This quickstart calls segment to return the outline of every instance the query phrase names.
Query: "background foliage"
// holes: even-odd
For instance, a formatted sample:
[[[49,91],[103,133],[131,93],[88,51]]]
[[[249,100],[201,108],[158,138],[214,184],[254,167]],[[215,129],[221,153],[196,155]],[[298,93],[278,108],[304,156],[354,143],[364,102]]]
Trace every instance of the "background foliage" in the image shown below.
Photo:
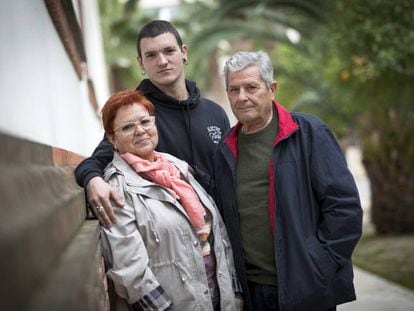
[[[300,110],[317,115],[329,124],[345,147],[347,143],[359,144],[363,152],[364,163],[371,183],[372,197],[372,219],[378,233],[398,233],[414,231],[414,137],[414,87],[414,2],[410,0],[312,0],[272,0],[182,1],[180,12],[172,21],[179,29],[189,47],[189,64],[186,69],[187,76],[196,81],[202,92],[219,101],[225,101],[220,74],[223,60],[235,51],[243,49],[268,51],[275,66],[275,78],[279,86],[276,99],[291,110]],[[143,12],[138,9],[138,0],[122,1],[100,1],[107,58],[112,80],[113,89],[134,88],[143,77],[136,63],[135,37],[140,27],[147,21],[155,17],[156,12]]]

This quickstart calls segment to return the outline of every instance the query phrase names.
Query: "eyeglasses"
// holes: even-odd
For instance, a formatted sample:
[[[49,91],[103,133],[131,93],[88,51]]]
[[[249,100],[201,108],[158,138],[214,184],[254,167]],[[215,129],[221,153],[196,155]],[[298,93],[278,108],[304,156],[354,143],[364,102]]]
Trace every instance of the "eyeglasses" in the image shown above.
[[[129,135],[133,134],[136,130],[138,126],[142,128],[143,130],[147,131],[152,129],[155,123],[155,116],[146,116],[148,117],[144,117],[139,121],[128,122],[118,127],[113,130],[115,132],[119,130],[125,135]]]

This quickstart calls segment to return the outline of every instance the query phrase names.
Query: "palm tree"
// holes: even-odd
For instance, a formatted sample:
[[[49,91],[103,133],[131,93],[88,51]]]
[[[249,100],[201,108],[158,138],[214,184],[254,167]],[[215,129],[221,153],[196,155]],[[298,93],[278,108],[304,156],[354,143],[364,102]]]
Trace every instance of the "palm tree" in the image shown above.
[[[199,5],[197,13],[192,11],[191,16],[197,16],[197,22],[191,17],[187,23],[187,32],[192,52],[193,67],[189,68],[192,75],[207,88],[211,87],[208,81],[216,81],[218,72],[216,64],[217,58],[223,51],[221,47],[223,40],[230,46],[225,52],[231,53],[233,48],[240,49],[240,40],[248,40],[251,49],[264,48],[272,52],[282,45],[289,45],[299,54],[318,64],[316,68],[320,72],[310,72],[305,82],[301,70],[291,72],[279,64],[279,72],[285,72],[306,90],[295,102],[295,108],[311,107],[320,113],[333,114],[348,128],[356,127],[361,143],[365,167],[371,182],[372,196],[372,218],[378,233],[393,233],[414,231],[414,160],[414,116],[413,105],[414,91],[412,87],[414,79],[412,42],[414,42],[413,5],[410,1],[398,0],[391,3],[385,0],[364,0],[332,2],[328,5],[328,1],[279,1],[275,0],[261,1],[238,0],[234,1],[216,1],[217,6],[209,9],[204,5]],[[285,34],[288,28],[294,29],[300,33],[302,39],[299,44],[293,44]],[[326,36],[339,47],[333,48],[327,44],[315,45],[321,42],[315,35]],[[333,56],[325,53],[325,47],[334,52]],[[345,25],[343,29],[335,28],[336,24]]]
[[[216,81],[215,76],[217,60],[210,55],[219,55],[223,52],[220,47],[223,42],[228,42],[230,47],[225,53],[231,53],[246,46],[246,41],[250,42],[248,46],[260,47],[264,43],[292,44],[287,35],[286,29],[295,29],[304,37],[309,37],[312,33],[311,29],[316,27],[325,20],[326,1],[297,1],[293,0],[287,1],[274,0],[270,1],[256,1],[237,0],[233,1],[217,1],[216,6],[212,8],[202,3],[196,3],[186,8],[188,17],[174,22],[186,30],[191,55],[190,59],[194,65],[189,67],[188,74],[208,90],[210,81]],[[195,22],[192,16],[198,16]],[[302,48],[298,43],[296,49]],[[211,73],[206,76],[206,72]],[[265,47],[269,49],[269,45]]]
[[[134,88],[142,77],[138,74],[139,70],[136,61],[136,39],[137,33],[140,27],[149,20],[149,17],[144,16],[140,11],[138,6],[139,0],[128,0],[126,1],[99,1],[104,45],[112,92],[127,89]]]

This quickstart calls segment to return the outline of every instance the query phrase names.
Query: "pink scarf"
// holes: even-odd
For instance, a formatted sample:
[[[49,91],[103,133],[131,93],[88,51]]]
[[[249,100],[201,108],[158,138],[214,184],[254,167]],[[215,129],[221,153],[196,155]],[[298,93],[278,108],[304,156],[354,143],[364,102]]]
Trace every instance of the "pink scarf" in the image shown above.
[[[194,228],[199,229],[205,225],[204,217],[206,212],[193,188],[186,182],[180,179],[180,171],[159,153],[154,152],[154,163],[143,159],[133,154],[129,153],[122,154],[121,157],[139,174],[141,173],[147,177],[152,181],[169,189],[172,194],[175,198],[180,199],[183,206]]]

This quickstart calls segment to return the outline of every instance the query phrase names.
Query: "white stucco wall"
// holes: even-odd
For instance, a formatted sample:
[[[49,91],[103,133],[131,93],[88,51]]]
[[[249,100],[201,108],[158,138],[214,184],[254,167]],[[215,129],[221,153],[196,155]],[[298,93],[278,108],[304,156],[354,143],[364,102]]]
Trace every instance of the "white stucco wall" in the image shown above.
[[[103,47],[103,41],[101,29],[101,24],[99,12],[99,7],[97,1],[80,1],[82,6],[83,18],[83,30],[84,42],[86,53],[89,77],[94,81],[95,90],[98,103],[101,108],[109,97],[108,75],[105,63],[105,57]]]
[[[102,137],[103,131],[101,124],[88,100],[86,81],[79,80],[51,20],[43,0],[21,0],[17,1],[0,1],[0,131],[8,134],[38,142],[62,148],[85,155],[89,155]],[[101,99],[107,96],[107,77],[99,73],[94,76],[94,84]],[[101,52],[103,47],[96,43],[88,48]],[[91,68],[87,68],[93,72],[99,71]],[[87,8],[93,10],[94,5]],[[102,63],[94,66],[102,66]]]

